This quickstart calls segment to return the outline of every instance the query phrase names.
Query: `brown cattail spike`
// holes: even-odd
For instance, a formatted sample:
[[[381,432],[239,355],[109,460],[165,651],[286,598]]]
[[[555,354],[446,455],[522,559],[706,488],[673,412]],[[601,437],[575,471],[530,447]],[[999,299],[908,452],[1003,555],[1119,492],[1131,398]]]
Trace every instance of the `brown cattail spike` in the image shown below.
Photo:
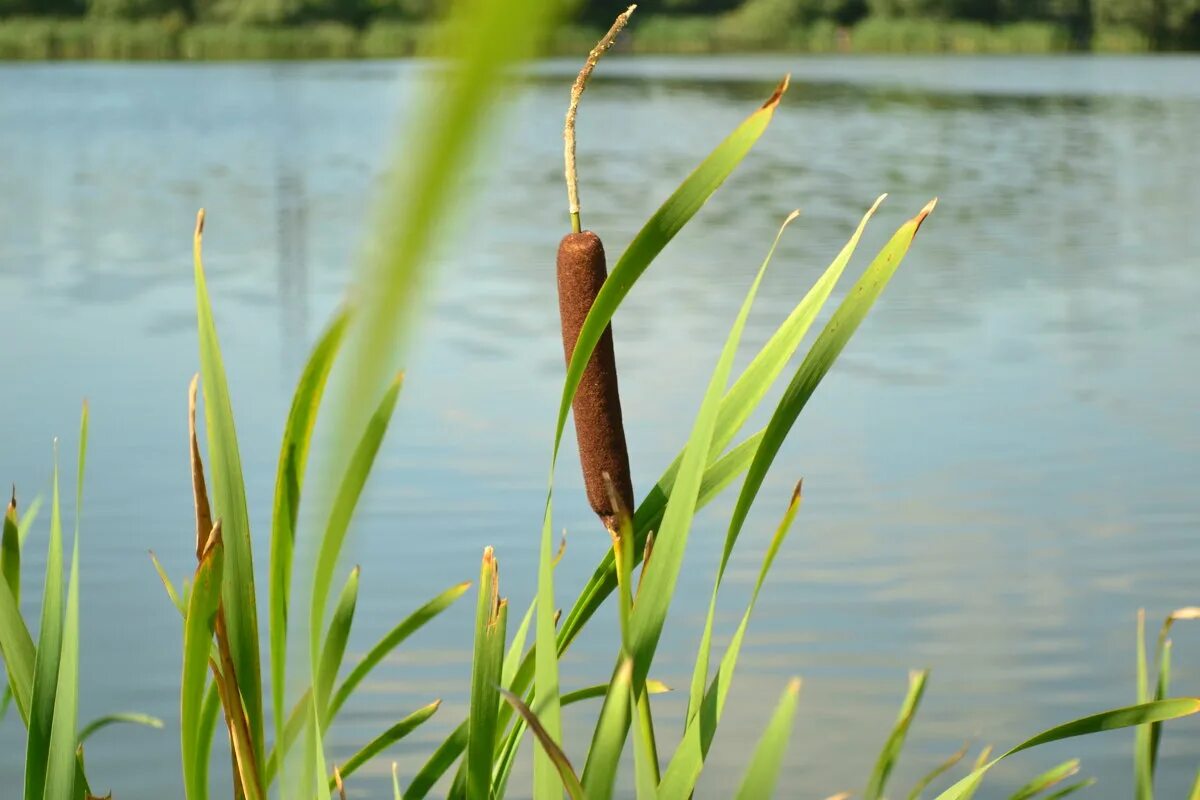
[[[617,512],[610,501],[604,477],[606,472],[622,507],[628,510],[633,509],[633,492],[619,394],[611,326],[604,331],[585,369],[573,402],[574,417],[581,463],[589,503],[608,529],[615,530]],[[557,259],[558,290],[564,349],[567,362],[571,360],[581,328],[607,276],[604,249],[598,236],[590,231],[567,234],[561,241]]]

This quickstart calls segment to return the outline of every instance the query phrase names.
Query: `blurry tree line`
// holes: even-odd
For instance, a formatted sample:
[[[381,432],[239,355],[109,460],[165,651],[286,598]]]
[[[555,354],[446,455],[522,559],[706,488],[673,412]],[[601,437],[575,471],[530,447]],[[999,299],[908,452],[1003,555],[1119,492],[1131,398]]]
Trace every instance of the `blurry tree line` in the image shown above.
[[[991,25],[1026,22],[1050,23],[1067,31],[1075,47],[1088,48],[1098,30],[1116,26],[1139,33],[1152,49],[1200,48],[1200,0],[643,0],[640,15],[696,18],[741,15],[775,26],[799,27],[821,23],[850,27],[868,18],[980,23]],[[299,25],[317,22],[336,22],[359,28],[378,21],[419,22],[434,20],[450,0],[0,0],[0,17],[85,17],[122,20],[167,19],[183,24],[206,23],[245,25]],[[578,0],[574,4],[577,22],[597,26],[607,23],[626,5],[626,0]]]

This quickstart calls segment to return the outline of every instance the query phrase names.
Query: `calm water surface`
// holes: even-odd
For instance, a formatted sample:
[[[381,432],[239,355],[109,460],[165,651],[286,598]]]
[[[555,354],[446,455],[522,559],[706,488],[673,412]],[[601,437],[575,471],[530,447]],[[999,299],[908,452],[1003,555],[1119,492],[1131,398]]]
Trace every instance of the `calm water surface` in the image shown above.
[[[808,407],[770,478],[735,559],[719,625],[731,633],[773,524],[796,477],[806,478],[806,505],[759,604],[725,726],[699,794],[728,797],[777,693],[793,673],[806,679],[785,794],[813,798],[860,787],[897,709],[909,667],[934,667],[924,708],[895,778],[901,789],[966,740],[1003,746],[1060,720],[1133,701],[1133,618],[1200,601],[1200,386],[1196,354],[1200,348],[1200,59],[750,59],[608,61],[589,92],[579,122],[585,219],[617,253],[690,168],[791,70],[794,86],[762,144],[632,293],[615,324],[636,483],[645,490],[683,441],[729,323],[781,217],[798,205],[805,213],[786,236],[748,329],[744,358],[762,343],[836,251],[877,193],[891,192],[855,263],[935,194],[942,202],[882,302]],[[191,504],[185,442],[185,388],[197,364],[189,249],[194,210],[208,207],[207,263],[235,402],[261,571],[265,564],[274,463],[289,395],[308,347],[340,297],[364,231],[363,221],[420,72],[414,64],[0,66],[0,478],[28,497],[47,490],[53,436],[64,437],[63,467],[72,475],[79,400],[90,398],[93,419],[82,549],[84,718],[123,708],[164,716],[168,730],[107,732],[88,747],[96,782],[123,798],[178,797],[177,693],[180,624],[145,555],[153,547],[177,579],[191,571]],[[365,568],[352,649],[360,653],[399,617],[448,585],[475,576],[481,547],[496,545],[514,609],[529,603],[551,427],[562,368],[551,263],[564,223],[559,131],[571,63],[544,64],[512,110],[442,261],[411,358],[402,403],[356,527],[350,557]],[[465,710],[471,603],[463,602],[380,668],[332,736],[338,759],[429,698],[444,697],[443,711],[355,783],[356,796],[382,797],[390,758],[409,776]],[[656,676],[685,688],[731,496],[704,511],[690,550]],[[996,774],[989,797],[1074,754],[1112,797],[1129,796],[1132,735],[1117,733],[1027,756]],[[556,522],[571,533],[559,586],[579,586],[605,548],[570,460],[563,462]],[[567,656],[562,681],[571,688],[607,678],[616,637],[610,613],[603,613]],[[1200,725],[1173,725],[1164,741],[1161,796],[1181,797],[1200,760]],[[1200,694],[1200,632],[1181,627],[1175,639],[1179,693]],[[0,730],[0,785],[16,786],[22,766],[19,723],[11,712]],[[37,598],[46,516],[26,553],[27,598]],[[580,753],[597,709],[567,714],[569,745]],[[677,729],[686,699],[677,692],[656,707],[664,731]]]

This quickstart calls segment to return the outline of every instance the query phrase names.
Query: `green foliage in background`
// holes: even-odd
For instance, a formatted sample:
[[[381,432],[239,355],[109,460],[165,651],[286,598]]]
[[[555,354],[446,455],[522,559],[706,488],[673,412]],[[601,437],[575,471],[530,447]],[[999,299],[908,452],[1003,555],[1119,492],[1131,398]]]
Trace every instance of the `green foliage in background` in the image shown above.
[[[698,53],[754,51],[901,53],[1050,53],[1080,50],[1127,52],[1200,49],[1200,0],[661,0],[642,4],[639,14],[645,18],[623,46],[645,53]],[[0,59],[266,59],[403,57],[429,52],[419,44],[429,29],[444,24],[447,5],[433,0],[0,0]],[[611,0],[586,0],[572,5],[573,11],[548,38],[549,52],[576,54],[594,40],[625,3]]]

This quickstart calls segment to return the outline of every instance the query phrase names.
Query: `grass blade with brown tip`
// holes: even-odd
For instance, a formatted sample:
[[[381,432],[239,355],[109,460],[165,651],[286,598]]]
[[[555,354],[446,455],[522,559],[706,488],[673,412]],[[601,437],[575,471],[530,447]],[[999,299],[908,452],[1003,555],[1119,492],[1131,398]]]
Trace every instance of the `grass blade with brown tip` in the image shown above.
[[[489,800],[491,794],[494,753],[498,736],[497,725],[500,699],[499,690],[506,637],[507,601],[500,596],[498,563],[490,546],[484,550],[479,579],[470,688],[470,700],[465,777],[465,795],[468,800]]]
[[[263,735],[263,708],[259,633],[250,526],[238,441],[231,399],[204,270],[202,248],[205,215],[202,209],[197,217],[193,248],[200,366],[211,482],[212,517],[221,519],[224,545],[222,594],[229,628],[231,653],[237,671],[256,752],[256,760],[261,764]]]
[[[929,673],[928,670],[915,670],[909,673],[909,687],[898,717],[891,733],[880,753],[863,796],[865,800],[880,800],[883,796],[885,787],[903,748],[908,732],[921,701]]]

